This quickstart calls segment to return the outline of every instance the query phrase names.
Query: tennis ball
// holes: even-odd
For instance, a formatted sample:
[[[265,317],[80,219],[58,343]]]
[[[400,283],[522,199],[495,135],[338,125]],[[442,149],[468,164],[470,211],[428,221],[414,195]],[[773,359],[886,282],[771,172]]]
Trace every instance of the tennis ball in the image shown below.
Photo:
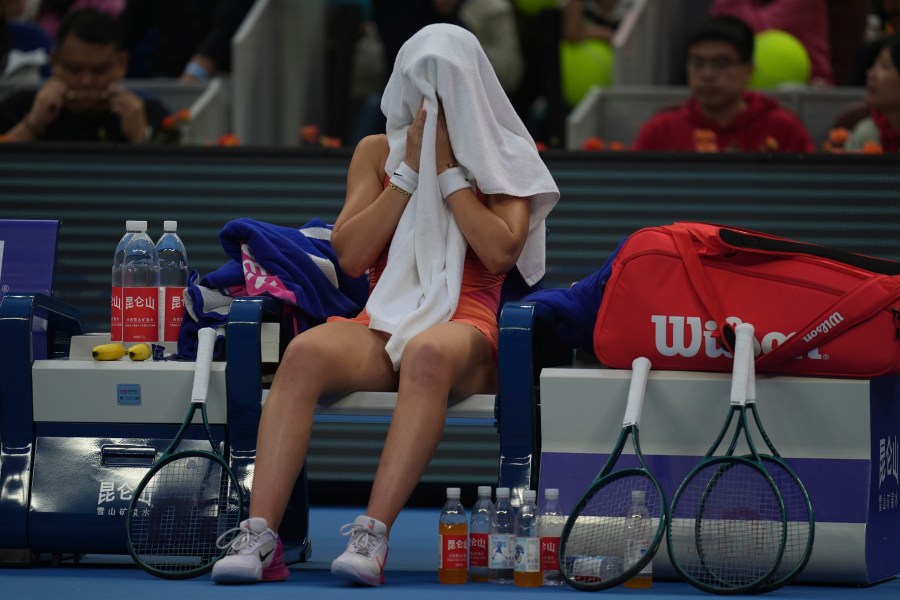
[[[755,89],[773,89],[783,84],[790,83],[803,84],[809,82],[811,70],[811,64],[808,52],[800,41],[792,35],[784,31],[772,29],[760,32],[755,36],[754,63],[754,70],[748,86]]]
[[[613,81],[614,61],[613,50],[609,43],[598,40],[588,40],[577,43],[561,42],[560,53],[561,84],[564,99],[569,106],[575,106],[588,92],[592,86],[609,86]]]
[[[529,16],[533,16],[544,10],[557,8],[558,4],[557,0],[515,0],[515,4],[519,11],[524,14]]]

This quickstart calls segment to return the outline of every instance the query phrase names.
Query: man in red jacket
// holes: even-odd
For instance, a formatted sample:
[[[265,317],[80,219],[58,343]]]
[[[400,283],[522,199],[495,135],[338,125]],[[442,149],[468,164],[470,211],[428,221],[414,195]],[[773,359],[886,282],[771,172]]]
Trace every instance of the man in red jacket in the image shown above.
[[[691,98],[682,106],[660,111],[643,124],[633,146],[634,150],[715,152],[723,151],[766,152],[815,152],[815,146],[806,128],[794,114],[780,106],[777,100],[745,89],[751,76],[754,39],[753,31],[743,22],[734,17],[710,17],[688,40],[686,65]]]

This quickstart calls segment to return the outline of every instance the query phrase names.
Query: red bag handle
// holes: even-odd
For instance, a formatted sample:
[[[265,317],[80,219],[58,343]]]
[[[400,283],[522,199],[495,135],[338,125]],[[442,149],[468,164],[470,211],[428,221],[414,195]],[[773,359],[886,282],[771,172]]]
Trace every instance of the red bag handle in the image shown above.
[[[703,266],[694,243],[695,237],[688,224],[676,223],[670,226],[676,248],[680,255],[694,289],[704,306],[717,325],[716,332],[713,336],[718,338],[720,342],[724,342],[728,350],[733,353],[735,337],[733,328],[725,319],[726,315],[720,304],[718,297],[709,285]]]
[[[756,360],[756,366],[761,369],[773,365],[783,363],[824,344],[875,314],[900,298],[900,277],[875,274],[846,292],[832,304],[804,326],[797,329],[797,333],[774,349]],[[670,227],[676,248],[681,256],[694,289],[706,309],[717,324],[717,334],[729,350],[733,352],[734,342],[734,330],[725,320],[725,314],[714,291],[710,287],[694,241],[700,241],[687,224],[676,223]]]

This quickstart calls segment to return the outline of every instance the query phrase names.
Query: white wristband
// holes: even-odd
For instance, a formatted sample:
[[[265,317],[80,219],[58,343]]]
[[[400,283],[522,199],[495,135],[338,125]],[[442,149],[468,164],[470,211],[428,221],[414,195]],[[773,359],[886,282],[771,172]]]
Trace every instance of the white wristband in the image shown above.
[[[397,187],[412,195],[418,187],[418,173],[416,172],[404,162],[401,162],[393,174],[389,181]]]
[[[446,199],[452,194],[462,189],[470,187],[470,183],[461,167],[454,167],[445,170],[438,175],[438,181],[442,196]]]

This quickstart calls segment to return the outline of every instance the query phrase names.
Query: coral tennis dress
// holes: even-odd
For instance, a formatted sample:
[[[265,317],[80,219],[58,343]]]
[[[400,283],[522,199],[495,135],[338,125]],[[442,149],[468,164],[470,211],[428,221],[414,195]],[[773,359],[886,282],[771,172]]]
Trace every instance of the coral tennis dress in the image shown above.
[[[471,324],[484,334],[489,344],[495,361],[497,360],[499,335],[497,316],[505,274],[497,275],[490,273],[472,249],[468,246],[465,257],[460,296],[456,311],[449,321]],[[387,263],[389,243],[383,250],[369,270],[370,292],[374,289]],[[360,323],[369,326],[371,319],[364,308],[356,318],[330,317],[328,321],[348,321]],[[482,202],[486,202],[486,197],[479,190],[476,195]]]

